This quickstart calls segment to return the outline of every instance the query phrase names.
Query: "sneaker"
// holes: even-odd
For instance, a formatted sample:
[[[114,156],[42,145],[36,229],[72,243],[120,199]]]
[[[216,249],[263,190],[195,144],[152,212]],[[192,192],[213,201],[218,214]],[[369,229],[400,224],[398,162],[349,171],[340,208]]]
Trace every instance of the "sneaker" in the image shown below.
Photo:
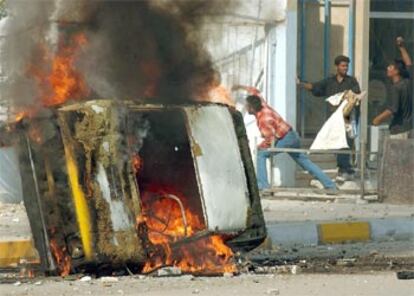
[[[351,181],[355,179],[355,173],[349,172],[351,173],[345,172],[341,173],[338,173],[338,174],[335,180],[336,180],[337,183],[342,184],[347,181]]]
[[[323,189],[324,188],[322,184],[319,180],[313,179],[310,182],[310,186],[314,188],[321,189]]]
[[[341,184],[343,184],[346,180],[346,173],[338,173],[338,174],[335,179],[336,183]]]

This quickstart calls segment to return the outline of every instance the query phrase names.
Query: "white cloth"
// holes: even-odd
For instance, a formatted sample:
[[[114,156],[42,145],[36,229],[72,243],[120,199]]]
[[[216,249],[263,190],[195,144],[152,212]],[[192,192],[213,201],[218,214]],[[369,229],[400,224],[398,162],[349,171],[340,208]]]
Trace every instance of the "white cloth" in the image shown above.
[[[14,203],[18,203],[22,201],[22,184],[19,167],[17,153],[13,147],[2,147],[0,150],[0,202]]]
[[[346,138],[346,131],[344,118],[343,114],[343,110],[347,103],[345,99],[333,114],[332,114],[322,127],[311,146],[309,150],[321,150],[338,149],[349,148]],[[332,99],[336,101],[336,98]],[[332,96],[336,97],[338,95]]]
[[[340,104],[344,94],[345,94],[345,92],[341,92],[339,93],[338,93],[327,98],[326,101],[332,105],[333,106],[338,106]]]

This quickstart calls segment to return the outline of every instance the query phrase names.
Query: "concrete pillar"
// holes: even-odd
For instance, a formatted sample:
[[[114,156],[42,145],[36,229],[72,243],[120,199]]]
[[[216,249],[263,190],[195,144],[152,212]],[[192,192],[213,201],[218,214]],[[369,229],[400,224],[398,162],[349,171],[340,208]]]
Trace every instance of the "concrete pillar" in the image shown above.
[[[270,105],[275,108],[277,112],[295,128],[296,126],[296,74],[297,30],[297,0],[285,0],[286,16],[284,20],[269,28],[267,36],[267,58],[265,88],[266,97]],[[294,186],[295,182],[295,162],[286,154],[282,154],[275,157],[276,167],[274,171],[274,184],[277,186]]]
[[[362,90],[368,91],[369,77],[369,34],[370,12],[370,1],[356,1],[355,38],[355,75],[359,82]],[[360,136],[360,146],[361,158],[359,162],[361,172],[361,195],[364,195],[364,182],[365,162],[365,155],[367,146],[368,130],[368,99],[365,99],[361,104],[361,113]],[[369,98],[369,94],[365,97]]]
[[[370,1],[356,1],[355,8],[356,12],[355,19],[355,75],[357,79],[360,83],[361,88],[368,91],[369,67],[369,35],[370,5]]]

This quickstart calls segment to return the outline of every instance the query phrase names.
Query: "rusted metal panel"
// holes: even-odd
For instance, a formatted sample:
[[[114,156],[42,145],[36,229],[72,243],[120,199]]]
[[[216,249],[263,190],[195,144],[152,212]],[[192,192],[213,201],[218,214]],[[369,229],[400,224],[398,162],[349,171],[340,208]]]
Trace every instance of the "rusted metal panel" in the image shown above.
[[[128,176],[132,174],[131,158],[125,142],[129,133],[124,118],[125,111],[123,107],[114,108],[112,102],[101,100],[68,107],[59,109],[59,120],[65,151],[65,155],[72,196],[84,252],[87,259],[94,260],[101,255],[109,259],[112,264],[128,262],[141,262],[145,260],[145,253],[140,240],[136,234],[136,217],[140,214],[136,206],[140,202],[135,194],[135,183],[130,184]],[[73,162],[78,172],[74,174],[69,159]],[[91,250],[88,257],[87,246]]]
[[[404,204],[413,204],[414,202],[414,139],[403,140],[395,139],[385,139],[383,154],[379,175],[379,195],[380,199],[387,203]]]
[[[235,148],[239,147],[231,115],[226,107],[218,106],[207,106],[202,108],[196,107],[188,107],[185,109],[188,119],[189,134],[198,176],[201,188],[201,199],[202,197],[206,217],[208,229],[212,231],[239,231],[245,229],[248,217],[249,201],[247,183],[240,152],[240,150]]]

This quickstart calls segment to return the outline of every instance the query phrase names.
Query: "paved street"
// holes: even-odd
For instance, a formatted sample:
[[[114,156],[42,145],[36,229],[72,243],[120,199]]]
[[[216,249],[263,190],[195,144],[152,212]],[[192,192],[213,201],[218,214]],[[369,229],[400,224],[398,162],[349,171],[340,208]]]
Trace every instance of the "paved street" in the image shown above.
[[[0,294],[5,296],[14,295],[29,295],[33,296],[54,295],[155,295],[159,296],[206,295],[210,296],[217,295],[223,296],[228,295],[248,296],[253,295],[309,296],[395,296],[414,296],[414,280],[397,280],[395,273],[387,272],[388,273],[335,274],[308,274],[286,275],[243,275],[231,278],[197,278],[190,276],[184,276],[176,278],[137,278],[127,277],[117,278],[117,282],[112,279],[107,281],[95,280],[84,282],[78,280],[70,282],[58,279],[36,280],[32,283],[12,284],[6,284],[0,285]]]

